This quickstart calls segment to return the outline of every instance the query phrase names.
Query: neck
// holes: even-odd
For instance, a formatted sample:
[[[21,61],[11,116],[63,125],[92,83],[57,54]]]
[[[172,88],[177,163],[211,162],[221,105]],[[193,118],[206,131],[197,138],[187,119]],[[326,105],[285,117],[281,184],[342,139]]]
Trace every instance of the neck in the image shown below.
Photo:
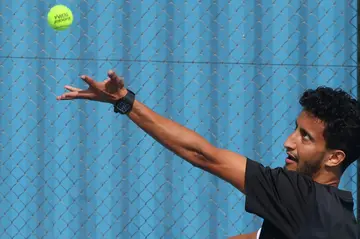
[[[320,184],[322,184],[337,187],[339,186],[341,173],[336,170],[329,171],[329,170],[324,169],[322,170],[321,170],[316,174],[312,177],[314,181]]]

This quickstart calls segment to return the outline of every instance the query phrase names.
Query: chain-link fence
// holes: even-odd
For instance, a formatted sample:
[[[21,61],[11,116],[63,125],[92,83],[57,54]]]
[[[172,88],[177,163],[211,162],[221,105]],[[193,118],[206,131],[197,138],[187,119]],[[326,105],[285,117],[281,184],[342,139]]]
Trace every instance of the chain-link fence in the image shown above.
[[[244,211],[244,195],[225,182],[186,163],[166,150],[125,118],[114,114],[110,106],[87,101],[57,102],[54,96],[62,94],[64,85],[84,86],[78,75],[88,74],[99,80],[105,78],[107,70],[114,69],[125,77],[127,85],[137,93],[137,97],[155,111],[197,131],[215,145],[235,151],[273,167],[282,166],[284,157],[283,143],[293,129],[294,121],[300,109],[297,100],[304,89],[324,85],[342,88],[356,96],[357,82],[357,1],[332,0],[328,1],[177,1],[153,0],[149,1],[73,0],[61,1],[74,12],[74,24],[67,31],[55,32],[46,23],[47,12],[56,1],[2,1],[0,5],[0,171],[0,238],[220,238],[255,231],[261,226],[261,219]],[[356,164],[346,171],[340,187],[352,191],[356,199]]]

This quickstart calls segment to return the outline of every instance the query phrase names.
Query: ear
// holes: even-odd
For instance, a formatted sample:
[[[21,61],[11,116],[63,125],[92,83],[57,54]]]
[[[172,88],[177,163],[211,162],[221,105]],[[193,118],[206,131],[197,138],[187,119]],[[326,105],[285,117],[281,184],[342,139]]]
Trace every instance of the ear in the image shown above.
[[[334,167],[338,166],[345,160],[346,154],[341,150],[334,150],[330,152],[329,151],[329,156],[326,162],[325,163],[326,166],[330,167]]]

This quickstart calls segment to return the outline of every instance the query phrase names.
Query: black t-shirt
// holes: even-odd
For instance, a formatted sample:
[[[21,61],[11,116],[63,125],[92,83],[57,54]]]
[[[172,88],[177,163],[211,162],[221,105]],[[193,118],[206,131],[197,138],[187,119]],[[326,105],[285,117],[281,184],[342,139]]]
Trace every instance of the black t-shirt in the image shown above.
[[[248,159],[246,168],[245,183],[246,199],[245,208],[247,212],[255,214],[264,219],[261,231],[260,239],[352,239],[358,238],[357,231],[357,224],[354,216],[353,209],[354,203],[350,192],[341,190],[335,187],[324,185],[314,182],[311,178],[301,174],[281,168],[272,169],[264,166],[252,160]]]

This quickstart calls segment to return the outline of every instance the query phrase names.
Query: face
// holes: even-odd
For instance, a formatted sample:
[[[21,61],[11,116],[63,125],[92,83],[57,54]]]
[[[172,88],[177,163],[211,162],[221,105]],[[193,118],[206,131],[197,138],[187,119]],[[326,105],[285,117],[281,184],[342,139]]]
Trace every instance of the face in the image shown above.
[[[325,160],[328,156],[328,153],[326,149],[326,143],[323,134],[325,128],[325,124],[317,118],[307,112],[303,111],[297,119],[294,132],[288,137],[284,144],[286,150],[288,155],[285,166],[286,169],[300,172],[312,177],[320,171],[324,165]]]

